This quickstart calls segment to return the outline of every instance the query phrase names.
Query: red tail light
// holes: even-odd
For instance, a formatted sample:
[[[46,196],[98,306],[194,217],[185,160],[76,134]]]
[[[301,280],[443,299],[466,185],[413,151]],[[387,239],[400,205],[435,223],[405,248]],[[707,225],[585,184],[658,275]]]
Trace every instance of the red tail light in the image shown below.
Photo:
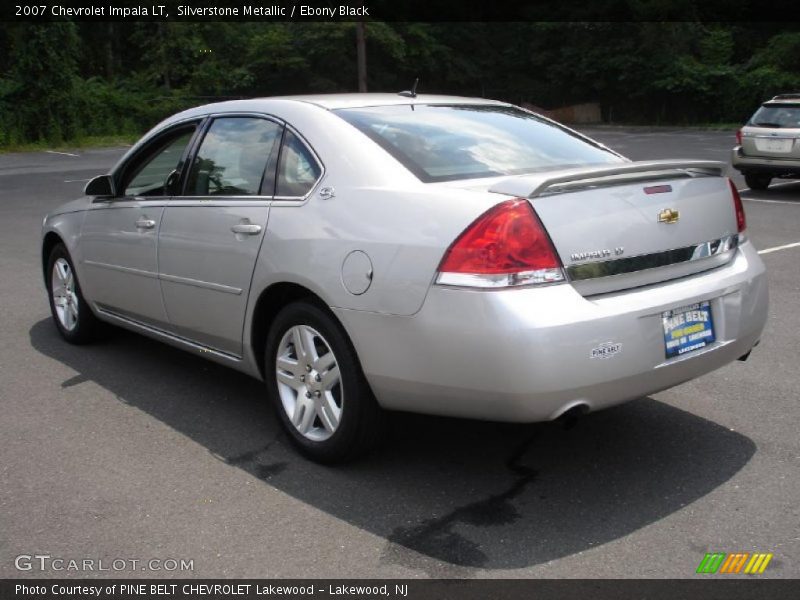
[[[743,204],[738,191],[732,180],[728,179],[733,199],[735,209],[738,233],[741,233],[745,231],[746,227],[746,218]]]
[[[736,140],[738,145],[741,145],[742,143],[742,133],[741,129],[740,129],[736,131]]]
[[[491,208],[469,226],[454,242],[446,253],[440,265],[437,283],[478,287],[500,287],[564,281],[563,269],[549,237],[530,203],[522,198],[506,201]]]

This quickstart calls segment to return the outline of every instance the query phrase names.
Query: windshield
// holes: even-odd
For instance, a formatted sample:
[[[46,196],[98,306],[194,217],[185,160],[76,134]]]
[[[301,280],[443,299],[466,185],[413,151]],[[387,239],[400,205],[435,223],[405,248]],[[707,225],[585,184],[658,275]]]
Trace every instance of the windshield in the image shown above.
[[[800,128],[800,104],[794,105],[764,105],[755,113],[748,124],[751,126],[775,128]]]
[[[539,171],[599,164],[623,162],[620,157],[530,113],[514,107],[493,105],[397,105],[338,110],[334,112],[362,131],[385,149],[423,181],[432,182],[529,173]]]

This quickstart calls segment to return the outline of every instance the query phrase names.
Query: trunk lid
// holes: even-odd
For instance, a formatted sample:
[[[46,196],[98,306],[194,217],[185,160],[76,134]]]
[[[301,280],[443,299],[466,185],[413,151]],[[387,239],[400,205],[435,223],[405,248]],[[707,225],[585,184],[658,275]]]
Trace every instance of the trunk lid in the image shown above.
[[[724,264],[731,259],[739,242],[735,209],[728,180],[721,175],[725,168],[723,163],[703,161],[650,161],[625,163],[621,165],[577,169],[507,178],[490,184],[490,191],[529,199],[550,236],[573,286],[584,295],[601,294],[642,286],[689,275]]]

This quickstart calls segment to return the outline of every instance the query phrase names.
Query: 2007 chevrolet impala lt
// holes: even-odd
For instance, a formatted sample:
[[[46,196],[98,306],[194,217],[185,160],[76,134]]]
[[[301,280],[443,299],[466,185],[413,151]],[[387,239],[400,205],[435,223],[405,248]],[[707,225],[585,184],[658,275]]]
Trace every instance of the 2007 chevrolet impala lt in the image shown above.
[[[513,105],[487,100],[402,93],[287,97],[226,102],[190,109],[163,121],[141,139],[110,172],[87,183],[84,197],[61,206],[44,219],[42,257],[54,322],[67,342],[85,343],[107,322],[137,331],[261,378],[289,437],[305,455],[326,463],[352,458],[379,439],[386,409],[502,421],[533,422],[612,405],[672,387],[747,355],[759,340],[767,315],[768,296],[764,265],[746,236],[744,207],[721,163],[692,160],[632,162],[581,134]]]

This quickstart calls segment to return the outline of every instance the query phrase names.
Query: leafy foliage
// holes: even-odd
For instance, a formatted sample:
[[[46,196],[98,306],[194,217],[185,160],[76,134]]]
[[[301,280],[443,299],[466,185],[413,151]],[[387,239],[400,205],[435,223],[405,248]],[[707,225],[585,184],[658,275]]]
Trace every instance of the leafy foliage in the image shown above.
[[[419,76],[421,91],[491,97],[548,108],[589,101],[600,102],[605,118],[616,122],[677,123],[742,121],[766,98],[779,92],[800,91],[800,34],[794,24],[717,24],[693,22],[409,23],[368,22],[367,27],[368,82],[371,91],[405,90]],[[357,85],[355,23],[137,23],[129,27],[119,23],[62,23],[1,25],[0,30],[0,146],[39,141],[56,143],[96,135],[140,133],[164,117],[185,107],[225,98],[320,92],[354,91]],[[640,0],[650,8],[659,2]]]

